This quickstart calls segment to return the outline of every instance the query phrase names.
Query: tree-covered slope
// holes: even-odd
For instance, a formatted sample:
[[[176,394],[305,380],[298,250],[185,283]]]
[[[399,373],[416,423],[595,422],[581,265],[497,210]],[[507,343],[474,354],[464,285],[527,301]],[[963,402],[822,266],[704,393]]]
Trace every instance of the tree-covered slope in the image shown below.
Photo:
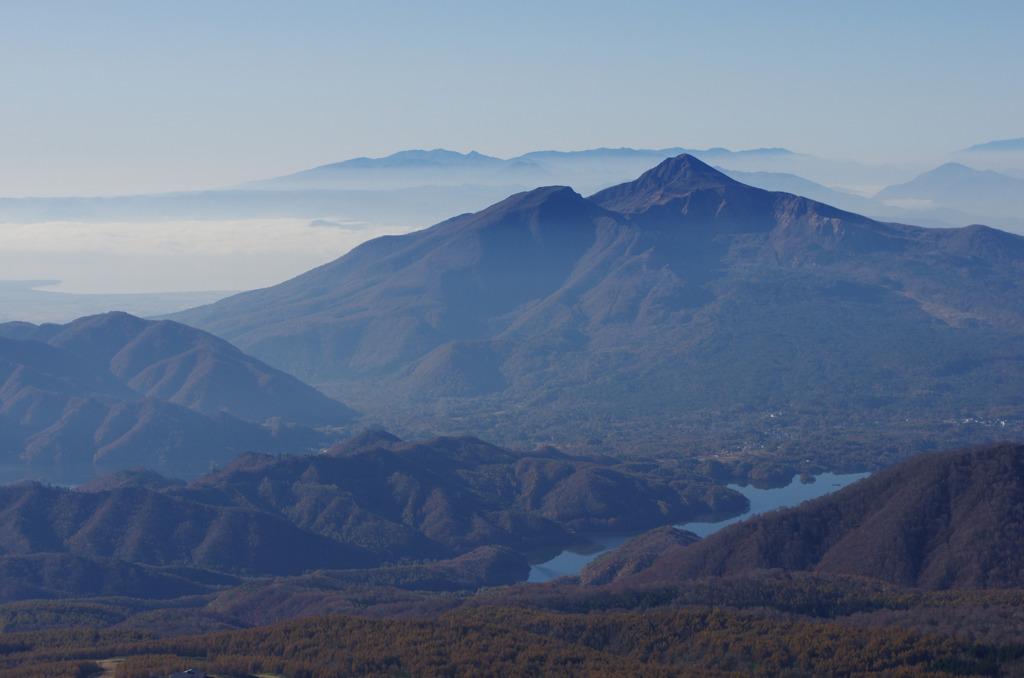
[[[793,508],[762,515],[734,525],[692,544],[669,546],[633,578],[637,581],[671,581],[776,568],[876,578],[899,585],[938,589],[1005,588],[1024,586],[1024,445],[1007,443],[987,447],[921,455],[877,473],[835,493]],[[639,545],[624,545],[623,554]]]
[[[120,473],[73,490],[26,482],[0,487],[0,567],[11,576],[5,590],[11,595],[51,589],[54,596],[118,590],[113,573],[122,571],[143,582],[131,589],[138,597],[163,597],[140,592],[148,580],[155,589],[205,583],[187,568],[251,577],[297,575],[317,570],[368,570],[376,567],[478,554],[443,568],[342,575],[356,582],[431,580],[435,588],[469,582],[506,581],[508,571],[526,577],[524,552],[579,543],[581,531],[640,530],[714,512],[736,515],[746,508],[746,500],[734,491],[692,478],[669,479],[607,461],[572,458],[551,448],[521,453],[465,437],[406,443],[384,432],[358,436],[325,453],[301,456],[241,455],[223,468],[187,484],[168,481],[150,472]],[[64,581],[27,571],[29,561],[68,570]],[[93,572],[94,588],[84,587],[85,572]],[[171,579],[152,568],[176,568]]]

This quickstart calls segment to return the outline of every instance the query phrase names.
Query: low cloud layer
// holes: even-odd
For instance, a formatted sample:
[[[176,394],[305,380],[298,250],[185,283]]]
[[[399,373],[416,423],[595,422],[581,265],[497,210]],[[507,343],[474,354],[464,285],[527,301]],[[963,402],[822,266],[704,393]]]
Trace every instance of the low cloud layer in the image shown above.
[[[360,243],[381,235],[409,232],[409,227],[336,221],[336,225],[311,227],[309,219],[278,218],[221,221],[187,220],[152,223],[91,223],[67,221],[24,224],[0,223],[0,240],[5,244],[0,254],[0,267],[6,280],[51,279],[63,281],[47,290],[78,293],[126,293],[213,290],[244,290],[276,284],[338,257]]]

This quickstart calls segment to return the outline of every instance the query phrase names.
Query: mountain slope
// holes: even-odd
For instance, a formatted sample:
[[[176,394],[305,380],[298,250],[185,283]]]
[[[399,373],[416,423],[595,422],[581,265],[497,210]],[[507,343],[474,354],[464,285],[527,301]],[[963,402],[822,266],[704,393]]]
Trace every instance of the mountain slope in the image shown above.
[[[383,158],[362,157],[321,166],[280,177],[245,184],[240,188],[279,191],[297,190],[378,189],[389,189],[430,185],[495,184],[516,184],[520,179],[532,184],[545,176],[545,170],[540,166],[526,160],[505,160],[472,152],[465,154],[439,149],[428,151],[418,150],[402,151]]]
[[[42,553],[30,555],[0,555],[0,601],[78,597],[118,596],[165,599],[204,593],[207,588],[182,576],[116,560],[97,558],[87,558],[65,554]]]
[[[975,145],[968,148],[963,152],[1011,151],[1024,151],[1024,138],[1015,138],[1017,139],[997,140]]]
[[[167,492],[198,498],[209,504],[250,506],[285,517],[316,533],[365,545],[391,541],[394,552],[411,558],[494,543],[526,550],[562,544],[571,539],[564,530],[597,531],[628,529],[674,521],[679,516],[743,510],[744,500],[737,494],[720,487],[659,478],[601,462],[568,457],[550,448],[528,453],[516,452],[471,438],[442,438],[409,444],[388,436],[348,440],[323,455],[279,458],[264,456],[241,457],[227,467],[196,480],[184,490],[171,489]]]
[[[122,313],[112,313],[79,319],[63,327],[43,326],[37,331],[49,344],[75,353],[98,365],[108,365],[111,373],[134,392],[175,403],[204,414],[225,411],[250,421],[262,421],[274,417],[310,426],[346,424],[352,420],[354,412],[291,376],[274,369],[243,353],[223,340],[181,324],[168,321],[147,321]]]
[[[990,170],[979,171],[958,163],[947,163],[906,183],[887,187],[875,195],[873,199],[890,204],[915,204],[926,207],[947,208],[969,213],[1002,217],[1019,217],[1024,211],[1024,180],[1012,177]]]
[[[27,555],[45,553],[68,554],[90,559],[106,559],[150,565],[188,565],[217,571],[247,574],[293,574],[319,567],[372,565],[378,561],[367,552],[302,530],[287,521],[262,512],[240,507],[206,505],[136,486],[109,491],[85,492],[28,484],[0,488],[0,555]]]
[[[380,431],[355,437],[323,454],[301,456],[241,455],[223,468],[185,485],[146,472],[120,473],[74,490],[26,482],[0,487],[0,570],[10,574],[0,596],[36,595],[58,596],[91,591],[128,591],[151,585],[155,591],[195,589],[195,584],[218,579],[189,568],[246,576],[293,575],[318,569],[349,570],[377,567],[381,564],[474,556],[452,564],[466,582],[488,577],[491,568],[526,576],[522,557],[507,550],[529,551],[578,543],[577,531],[638,530],[713,512],[742,513],[746,499],[727,488],[639,472],[614,463],[572,458],[550,448],[525,454],[469,438],[449,438],[407,443]],[[57,574],[28,572],[31,562],[68,573],[63,582]],[[349,578],[373,580],[372,573],[349,573]],[[116,573],[133,578],[118,589]],[[431,574],[432,567],[407,576]],[[92,589],[80,580],[93,577]]]
[[[0,324],[0,438],[4,443],[4,464],[49,469],[59,466],[80,477],[92,465],[107,469],[143,466],[194,476],[246,449],[302,451],[329,440],[307,426],[343,426],[351,421],[355,412],[303,383],[248,356],[216,337],[177,323],[146,321],[121,312],[83,318],[66,325],[32,325],[21,323]],[[272,419],[272,428],[259,424]]]
[[[667,548],[635,579],[648,582],[733,574],[758,569],[776,568],[873,577],[900,585],[939,589],[1007,588],[1024,586],[1024,445],[1003,444],[990,447],[922,455],[884,470],[835,493],[791,509],[774,512],[732,525],[694,544]]]
[[[462,216],[413,234],[376,239],[358,247],[344,257],[274,288],[272,292],[256,291],[232,297],[230,313],[212,305],[180,316],[198,326],[215,327],[217,333],[265,354],[277,353],[279,345],[292,354],[285,368],[297,374],[330,373],[350,368],[370,375],[406,363],[453,339],[478,339],[493,334],[491,327],[502,315],[557,289],[571,269],[571,262],[591,245],[600,224],[610,218],[601,210],[565,187],[551,187],[516,195],[481,212]]]
[[[550,440],[569,444],[599,438],[621,444],[698,442],[707,449],[784,444],[797,459],[823,447],[821,436],[861,438],[865,454],[904,456],[937,421],[983,416],[1017,419],[1024,388],[1010,375],[1024,375],[1024,239],[981,226],[943,230],[883,223],[801,197],[745,186],[686,154],[665,161],[637,179],[586,198],[556,186],[515,195],[481,212],[457,217],[420,232],[369,241],[340,259],[273,288],[249,292],[174,317],[225,337],[243,349],[353,403],[399,431],[475,432],[518,445]],[[938,446],[986,434],[943,430]],[[765,431],[767,413],[783,414]]]

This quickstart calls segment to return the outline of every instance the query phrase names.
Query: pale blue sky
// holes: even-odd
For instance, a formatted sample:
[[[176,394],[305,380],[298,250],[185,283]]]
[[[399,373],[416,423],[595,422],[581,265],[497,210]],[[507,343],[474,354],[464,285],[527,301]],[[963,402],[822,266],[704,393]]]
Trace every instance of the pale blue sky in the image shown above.
[[[779,147],[826,156],[892,158],[937,156],[986,141],[1024,136],[1024,1],[706,2],[479,2],[262,2],[258,1],[66,2],[0,0],[0,196],[117,194],[214,187],[265,178],[362,155],[376,157],[411,148],[445,148],[508,157],[540,149],[577,150],[598,147]]]

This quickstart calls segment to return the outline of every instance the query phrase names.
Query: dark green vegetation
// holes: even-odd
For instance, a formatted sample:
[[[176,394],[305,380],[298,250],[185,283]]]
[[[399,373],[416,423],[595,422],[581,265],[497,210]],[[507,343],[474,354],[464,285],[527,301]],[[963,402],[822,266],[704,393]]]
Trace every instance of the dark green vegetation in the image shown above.
[[[7,471],[81,482],[99,471],[143,466],[191,478],[248,450],[299,451],[326,447],[339,437],[310,427],[345,427],[356,413],[296,379],[248,356],[221,339],[178,323],[146,321],[120,312],[78,319],[68,325],[15,323],[0,324],[0,467]]]
[[[211,332],[357,406],[390,429],[408,434],[467,433],[520,447],[542,443],[681,455],[762,452],[783,460],[851,467],[880,467],[920,451],[1022,435],[1024,425],[1024,238],[987,228],[927,229],[875,221],[796,196],[743,186],[686,155],[666,161],[637,180],[584,198],[567,188],[541,188],[413,234],[375,239],[337,260],[280,285],[240,295],[176,316]]]

